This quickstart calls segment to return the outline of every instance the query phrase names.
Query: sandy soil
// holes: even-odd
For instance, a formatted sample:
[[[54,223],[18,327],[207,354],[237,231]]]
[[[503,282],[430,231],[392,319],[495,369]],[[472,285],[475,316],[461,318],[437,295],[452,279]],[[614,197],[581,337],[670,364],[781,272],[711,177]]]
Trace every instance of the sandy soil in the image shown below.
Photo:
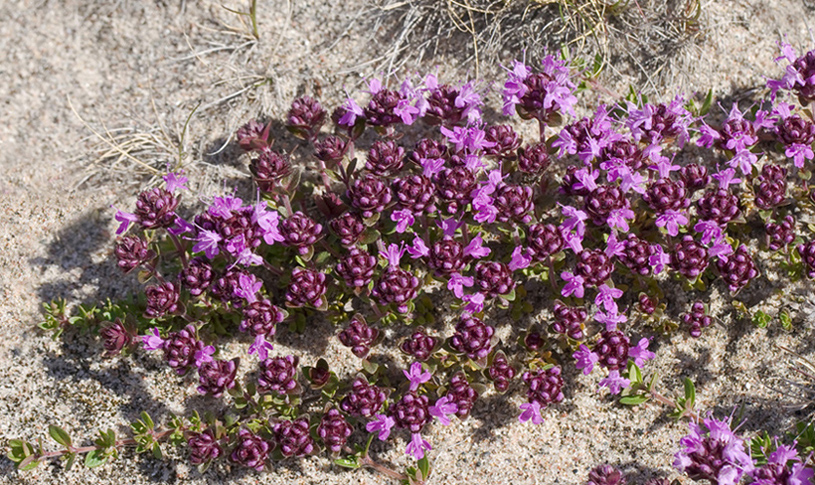
[[[203,196],[237,184],[249,170],[231,146],[219,152],[239,125],[256,115],[281,116],[294,96],[319,92],[333,106],[346,88],[355,89],[364,77],[388,65],[382,57],[394,35],[386,14],[361,1],[259,1],[260,40],[254,43],[237,16],[211,1],[156,1],[25,0],[0,4],[0,275],[0,446],[6,447],[9,439],[47,439],[47,424],[59,424],[85,443],[100,429],[121,429],[144,409],[160,419],[206,405],[191,385],[146,355],[104,361],[98,343],[76,334],[56,342],[36,330],[41,304],[61,295],[76,303],[123,297],[136,283],[120,276],[111,259],[114,226],[112,204],[128,208],[139,187],[150,182],[151,171],[132,160],[98,159],[109,148],[91,130],[134,142],[132,156],[157,168],[179,160],[177,145],[194,189]],[[675,477],[669,463],[686,426],[670,421],[664,409],[652,404],[632,411],[595,392],[597,376],[586,378],[570,369],[566,402],[550,411],[544,424],[535,428],[516,422],[516,400],[483,399],[467,422],[429,432],[435,467],[433,483],[581,484],[592,466],[605,462],[621,466],[639,483],[655,475]],[[607,70],[603,83],[610,90],[623,91],[631,81],[666,95],[712,89],[721,96],[740,96],[762,86],[766,76],[777,74],[775,42],[783,36],[801,51],[814,47],[808,29],[815,26],[815,9],[800,0],[720,0],[703,3],[705,36],[681,50],[660,76],[648,80],[625,60]],[[790,335],[775,328],[763,330],[724,320],[696,341],[681,333],[661,341],[658,356],[648,371],[659,371],[662,388],[671,395],[686,375],[696,381],[700,408],[726,415],[739,403],[745,406],[745,433],[765,428],[780,435],[797,415],[779,408],[790,400],[768,387],[768,376],[785,376],[788,360],[775,345],[784,345],[810,355],[811,322],[805,318]],[[258,474],[219,466],[202,476],[179,459],[160,461],[127,453],[124,459],[97,469],[64,472],[59,462],[45,465],[32,472],[17,473],[8,459],[0,457],[0,483],[383,483],[382,477],[366,471],[344,472],[320,457],[278,465],[272,473]],[[438,67],[452,78],[474,70],[458,56],[447,54],[405,68],[420,72]],[[350,352],[333,344],[324,351],[332,366],[355,365]],[[400,468],[408,462],[399,447],[376,449],[379,458]],[[292,338],[305,360],[318,358],[316,348]],[[467,36],[446,35],[447,53],[468,42]],[[497,68],[484,68],[485,79],[500,82]],[[179,137],[185,120],[198,105],[182,143]],[[508,45],[504,65],[521,54]],[[230,8],[246,9],[249,2],[228,1]],[[803,315],[813,307],[801,294]]]

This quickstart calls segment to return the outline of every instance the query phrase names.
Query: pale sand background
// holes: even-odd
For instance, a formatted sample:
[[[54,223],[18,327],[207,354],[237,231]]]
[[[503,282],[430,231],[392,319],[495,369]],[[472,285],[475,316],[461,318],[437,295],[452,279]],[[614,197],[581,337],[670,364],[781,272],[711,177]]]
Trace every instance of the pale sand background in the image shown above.
[[[236,17],[211,1],[7,1],[0,3],[0,325],[0,442],[5,452],[8,439],[46,437],[49,422],[63,426],[84,444],[101,428],[121,429],[143,409],[160,419],[208,403],[158,361],[140,354],[130,359],[103,361],[99,343],[78,335],[55,343],[35,329],[42,303],[60,295],[74,302],[121,297],[135,285],[132,278],[121,278],[112,262],[113,204],[129,209],[139,185],[148,181],[125,162],[113,176],[100,176],[92,164],[98,143],[71,110],[68,101],[95,130],[126,128],[146,132],[157,123],[176,133],[193,107],[201,103],[187,134],[188,170],[196,190],[208,195],[248,173],[244,162],[231,148],[210,157],[242,122],[261,113],[281,117],[293,96],[313,92],[319,82],[327,105],[334,106],[345,85],[352,90],[382,62],[365,63],[383,54],[389,42],[387,24],[373,25],[374,10],[360,1],[259,1],[260,43],[239,47],[249,39],[224,32],[223,22],[237,25]],[[638,484],[655,475],[675,477],[670,464],[685,425],[671,422],[663,408],[650,404],[634,412],[595,392],[597,377],[576,376],[573,367],[567,366],[567,400],[546,412],[546,423],[536,428],[516,422],[518,396],[509,401],[487,397],[478,403],[469,421],[426,432],[434,447],[435,483],[573,484],[583,482],[589,469],[604,461],[623,467]],[[804,317],[790,336],[777,328],[761,330],[725,320],[695,341],[682,332],[660,342],[657,360],[647,371],[660,370],[662,388],[670,395],[685,375],[695,379],[700,409],[713,408],[721,417],[743,402],[748,420],[742,429],[748,433],[764,427],[779,435],[796,415],[779,407],[791,401],[765,386],[767,376],[784,376],[789,359],[773,346],[780,343],[811,354],[811,321]],[[814,47],[807,29],[815,26],[815,9],[801,0],[718,0],[705,3],[706,40],[685,49],[656,82],[669,95],[680,85],[687,92],[711,88],[725,97],[763,86],[764,76],[777,74],[775,42],[783,35],[800,50]],[[17,473],[7,459],[0,458],[0,482],[13,483],[383,483],[383,477],[364,471],[345,473],[321,457],[278,465],[274,472],[260,474],[217,467],[202,477],[181,460],[164,462],[127,453],[124,460],[89,471],[80,467],[65,474],[58,463],[49,463],[30,473]],[[350,369],[357,363],[349,351],[332,343],[325,352],[333,367]],[[376,448],[378,457],[401,468],[406,462],[400,441],[395,448]],[[636,71],[625,71],[603,81],[609,88],[623,90],[630,79],[646,83]],[[440,65],[454,65],[458,59],[435,58],[409,68],[424,71]],[[448,79],[473,71],[471,62],[442,69]],[[316,359],[311,343],[288,339],[308,361]],[[451,53],[460,51],[455,44],[468,45],[466,35],[441,39]],[[264,77],[275,81],[219,102]],[[173,155],[161,151],[138,154],[146,160],[171,160]],[[508,48],[501,61],[507,65],[518,52]],[[795,305],[808,316],[811,303]],[[495,69],[483,71],[499,82]]]

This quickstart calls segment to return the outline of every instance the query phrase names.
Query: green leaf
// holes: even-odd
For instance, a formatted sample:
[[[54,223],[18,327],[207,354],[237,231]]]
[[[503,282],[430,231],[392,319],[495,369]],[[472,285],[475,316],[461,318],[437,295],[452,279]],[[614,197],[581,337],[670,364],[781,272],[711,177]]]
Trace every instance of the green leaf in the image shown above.
[[[423,458],[418,461],[417,465],[421,473],[424,480],[425,480],[429,477],[431,468],[426,454]]]
[[[66,447],[67,448],[71,447],[71,439],[67,432],[61,428],[57,426],[53,425],[49,425],[49,433],[52,438],[58,443]]]
[[[84,465],[89,468],[93,468],[101,466],[107,462],[107,458],[102,450],[93,450],[87,454],[85,458]]]
[[[72,468],[76,461],[77,455],[76,453],[69,453],[63,456],[66,462],[65,467],[65,471],[70,471],[71,467]]]
[[[17,467],[19,470],[24,471],[32,470],[38,466],[40,462],[39,458],[35,455],[30,455],[19,463]]]
[[[157,459],[162,459],[163,455],[162,456],[162,451],[159,443],[157,442],[153,444],[152,448],[152,452],[153,456]]]
[[[639,405],[648,401],[649,397],[645,395],[637,395],[633,396],[627,396],[620,398],[620,403],[626,405],[634,406]]]
[[[333,464],[346,468],[353,469],[357,469],[361,467],[358,457],[354,456],[348,456],[350,457],[335,459]]]
[[[779,319],[784,330],[788,331],[792,331],[792,322],[791,318],[789,314],[786,310],[782,310],[779,314]]]
[[[684,380],[685,398],[686,405],[685,408],[687,410],[693,409],[695,404],[695,386],[692,380],[686,377]]]
[[[708,92],[702,105],[699,111],[699,115],[703,116],[708,113],[712,105],[713,96],[712,87]]]
[[[153,421],[147,412],[143,411],[142,411],[140,416],[142,421],[147,427],[147,428],[152,430],[154,427],[154,423]]]

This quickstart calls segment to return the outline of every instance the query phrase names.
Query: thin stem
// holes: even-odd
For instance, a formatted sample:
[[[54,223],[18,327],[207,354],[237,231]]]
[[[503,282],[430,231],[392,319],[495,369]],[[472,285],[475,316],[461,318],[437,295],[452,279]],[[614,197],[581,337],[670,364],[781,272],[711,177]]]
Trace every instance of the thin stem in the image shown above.
[[[61,456],[69,453],[84,454],[102,448],[96,445],[90,445],[92,446],[78,447],[68,447],[70,448],[45,453],[39,457],[40,461]],[[136,440],[132,438],[124,438],[126,439],[117,440],[113,447],[118,448],[124,446],[132,446],[138,444]],[[155,440],[161,440],[175,431],[174,429],[168,429],[153,435]]]
[[[185,250],[182,243],[177,236],[171,233],[168,233],[180,257],[182,263],[182,267],[186,269],[188,265],[188,263]]]
[[[677,409],[679,408],[678,404],[673,400],[655,391],[651,390],[649,393],[651,398],[663,405]],[[693,418],[698,421],[700,418],[699,414],[695,411],[687,409],[683,411],[683,416],[689,416]]]
[[[370,456],[366,454],[360,460],[361,465],[372,469],[392,479],[402,481],[409,479],[407,476],[383,465],[373,460]]]

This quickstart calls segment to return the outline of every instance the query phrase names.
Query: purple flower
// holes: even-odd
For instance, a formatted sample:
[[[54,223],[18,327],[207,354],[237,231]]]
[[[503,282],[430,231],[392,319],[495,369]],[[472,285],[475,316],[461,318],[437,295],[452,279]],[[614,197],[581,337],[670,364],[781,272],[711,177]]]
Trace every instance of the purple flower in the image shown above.
[[[463,287],[472,287],[474,283],[473,277],[464,277],[458,273],[454,273],[450,275],[447,286],[448,290],[451,290],[456,297],[460,299],[463,298]]]
[[[641,366],[647,361],[652,359],[655,357],[655,353],[648,351],[648,347],[651,341],[647,338],[642,338],[636,346],[630,347],[628,354],[630,358],[633,358],[636,365]]]
[[[694,227],[694,231],[702,233],[701,242],[704,244],[708,244],[712,241],[720,242],[723,237],[723,230],[721,226],[713,221],[705,220],[698,222]]]
[[[670,254],[665,252],[663,248],[659,243],[652,245],[653,250],[653,254],[649,258],[649,263],[654,269],[654,274],[659,274],[663,270],[665,266],[670,264],[671,259]]]
[[[670,209],[659,215],[655,222],[658,227],[664,227],[669,235],[673,237],[677,236],[679,231],[679,226],[683,226],[689,222],[688,219],[684,213]]]
[[[213,362],[211,355],[215,353],[215,349],[213,345],[208,345],[199,350],[194,353],[194,359],[196,367],[201,367],[205,363],[209,362]]]
[[[160,336],[160,332],[158,328],[154,328],[147,334],[142,337],[143,348],[149,351],[160,350],[164,348],[165,342]]]
[[[268,245],[272,245],[276,242],[282,242],[286,240],[279,230],[279,213],[275,211],[267,211],[264,204],[259,203],[254,206],[254,210],[252,214],[252,221],[260,227],[262,231],[264,240]]]
[[[402,210],[397,210],[392,212],[391,216],[391,220],[397,223],[396,228],[396,232],[401,234],[405,232],[408,227],[412,226],[415,221],[413,213],[408,209],[404,209]]]
[[[524,403],[519,406],[522,412],[519,417],[519,421],[524,422],[531,420],[533,424],[538,425],[543,423],[543,419],[541,413],[541,407],[540,403],[536,401],[531,401],[533,402]]]
[[[574,294],[578,298],[583,298],[585,293],[584,286],[584,280],[582,276],[576,275],[568,271],[565,271],[560,274],[562,279],[567,282],[561,293],[563,297],[568,297]]]
[[[620,393],[622,389],[630,386],[630,380],[621,377],[619,370],[615,369],[610,371],[608,376],[599,382],[599,387],[607,387],[612,395],[616,395]]]
[[[618,307],[615,300],[623,296],[623,291],[617,288],[613,288],[603,283],[598,289],[598,292],[595,299],[595,304],[604,308],[608,312],[614,314],[618,313]]]
[[[410,367],[409,371],[403,369],[403,373],[410,382],[410,391],[413,392],[417,390],[420,385],[428,381],[432,378],[432,373],[426,370],[423,370],[421,362],[414,362]]]
[[[249,346],[248,353],[250,355],[257,353],[260,360],[263,361],[267,359],[269,351],[273,350],[273,344],[265,340],[265,334],[258,334],[255,339],[253,343]]]
[[[528,268],[532,261],[528,251],[521,246],[517,246],[513,251],[511,256],[511,260],[508,266],[511,271],[515,271],[519,269],[523,269]]]
[[[131,223],[136,223],[139,219],[135,214],[125,212],[117,209],[115,216],[115,220],[120,221],[120,226],[117,228],[116,235],[120,235],[126,231]],[[112,208],[116,208],[114,207],[111,205]]]
[[[218,244],[222,239],[220,235],[217,232],[208,230],[200,230],[196,245],[193,248],[193,252],[197,252],[204,251],[207,258],[211,259],[219,254],[219,248]]]
[[[394,418],[383,414],[377,414],[374,419],[366,424],[366,430],[371,433],[378,432],[378,440],[384,441],[389,437],[391,430],[395,424]]]
[[[592,371],[594,366],[600,359],[599,355],[589,349],[585,344],[581,344],[577,351],[573,355],[573,357],[576,361],[576,366],[578,369],[582,369],[584,375],[589,375]]]
[[[489,255],[492,251],[487,247],[483,247],[483,239],[480,232],[476,237],[472,239],[468,245],[464,249],[464,255],[472,258],[477,259],[483,258]]]
[[[251,274],[241,273],[238,279],[238,286],[233,289],[234,296],[245,299],[250,304],[258,300],[257,298],[257,294],[263,286],[263,282],[255,276]]]
[[[420,433],[413,433],[411,437],[411,441],[407,446],[405,451],[407,455],[413,456],[417,460],[424,458],[425,454],[425,450],[432,450],[431,444],[422,438]]]
[[[388,246],[388,248],[382,252],[383,255],[388,262],[389,268],[399,268],[401,258],[404,254],[406,250],[404,243],[402,243],[399,245],[393,243]]]
[[[354,126],[358,117],[364,117],[364,111],[356,102],[353,98],[347,97],[342,106],[344,112],[337,123],[343,126],[350,127]]]
[[[627,317],[625,315],[614,312],[606,313],[599,311],[594,316],[595,321],[604,325],[605,325],[605,330],[608,332],[616,330],[619,324],[627,321]]]
[[[452,422],[447,415],[451,415],[457,413],[458,407],[455,403],[451,402],[449,397],[446,395],[437,400],[436,403],[428,408],[430,415],[436,417],[442,425],[447,426]]]
[[[675,454],[674,467],[684,472],[693,480],[706,480],[719,485],[737,485],[744,473],[751,473],[755,467],[753,461],[745,449],[745,445],[743,439],[735,434],[730,428],[730,419],[719,421],[712,418],[705,418],[702,425],[693,422],[689,423],[690,433],[684,437],[680,439],[681,450]]]
[[[742,180],[736,177],[736,173],[735,169],[731,167],[712,175],[712,177],[718,181],[720,189],[726,189],[732,184],[738,184],[742,182]]]
[[[482,312],[484,307],[484,302],[486,297],[481,293],[477,293],[473,295],[464,295],[462,300],[467,303],[462,310],[465,313],[473,314]]]
[[[190,190],[184,185],[188,182],[188,178],[184,176],[179,176],[183,173],[183,169],[177,173],[172,172],[167,174],[162,177],[166,184],[166,190],[169,192],[174,192],[178,189]]]
[[[423,240],[419,236],[415,236],[412,245],[406,248],[407,251],[413,259],[417,259],[429,255],[429,249]]]

